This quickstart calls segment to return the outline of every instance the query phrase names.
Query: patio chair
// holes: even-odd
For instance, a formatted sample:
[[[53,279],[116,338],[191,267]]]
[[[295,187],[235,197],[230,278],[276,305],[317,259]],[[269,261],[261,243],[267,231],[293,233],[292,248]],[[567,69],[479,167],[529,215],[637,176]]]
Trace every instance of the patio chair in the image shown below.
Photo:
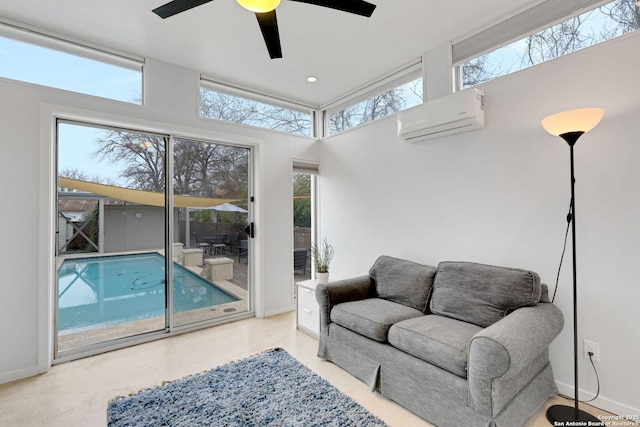
[[[244,258],[248,260],[248,240],[240,240],[238,250],[238,262],[240,262],[240,259],[244,257]]]
[[[239,231],[236,231],[232,232],[227,242],[226,243],[229,248],[229,252],[232,254],[235,253],[236,249],[239,245],[239,241],[238,238],[240,233]]]
[[[302,270],[302,275],[306,275],[307,256],[308,250],[305,248],[295,248],[293,253],[294,271]]]
[[[191,233],[194,237],[196,244],[196,248],[201,249],[202,249],[204,254],[209,254],[210,252],[211,247],[209,243],[204,241],[200,240],[197,235],[196,232]]]
[[[223,255],[226,251],[227,234],[219,233],[221,234],[215,234],[213,238],[210,243],[211,251],[213,255],[219,254]]]

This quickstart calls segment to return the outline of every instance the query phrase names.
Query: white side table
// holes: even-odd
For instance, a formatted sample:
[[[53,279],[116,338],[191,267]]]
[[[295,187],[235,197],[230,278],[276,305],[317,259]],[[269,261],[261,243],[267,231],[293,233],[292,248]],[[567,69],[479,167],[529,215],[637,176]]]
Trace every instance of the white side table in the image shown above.
[[[319,336],[320,322],[319,306],[316,300],[315,293],[318,282],[317,280],[307,280],[296,283],[297,307],[297,329],[302,331],[317,338]]]

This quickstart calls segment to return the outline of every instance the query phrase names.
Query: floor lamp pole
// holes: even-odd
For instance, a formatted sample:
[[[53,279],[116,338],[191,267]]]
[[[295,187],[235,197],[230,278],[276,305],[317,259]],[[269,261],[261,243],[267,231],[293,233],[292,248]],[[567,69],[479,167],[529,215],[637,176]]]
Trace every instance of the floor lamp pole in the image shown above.
[[[576,247],[575,198],[574,145],[578,139],[584,132],[579,131],[577,132],[570,132],[559,135],[569,144],[570,150],[571,199],[569,219],[571,222],[572,231],[573,275],[573,331],[574,369],[574,404],[573,408],[565,405],[553,405],[547,411],[547,419],[554,425],[560,425],[555,422],[562,422],[564,426],[566,421],[577,421],[592,422],[587,425],[599,425],[600,420],[588,413],[579,409],[578,364],[578,325],[577,302],[577,276]]]
[[[577,303],[577,272],[576,241],[575,200],[575,185],[574,162],[574,149],[575,141],[572,143],[568,141],[570,149],[570,163],[571,185],[571,215],[572,229],[573,279],[573,308],[574,340],[574,399],[574,419],[579,420],[579,410],[578,406],[579,402],[578,371],[578,326]]]

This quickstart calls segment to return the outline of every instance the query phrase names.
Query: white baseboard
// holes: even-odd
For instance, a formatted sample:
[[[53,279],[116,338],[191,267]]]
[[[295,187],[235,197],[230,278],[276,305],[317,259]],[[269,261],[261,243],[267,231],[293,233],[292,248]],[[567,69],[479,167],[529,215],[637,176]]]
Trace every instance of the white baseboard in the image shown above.
[[[272,310],[266,311],[265,312],[265,316],[263,317],[269,317],[277,315],[288,312],[294,311],[296,310],[296,306],[297,305],[293,304],[292,305],[278,308]]]
[[[600,395],[594,401],[587,403],[590,405],[621,416],[629,415],[636,416],[640,415],[640,409],[634,408],[625,404],[612,400]],[[574,391],[574,387],[569,385],[558,382],[556,383],[560,394],[572,399],[575,395]],[[580,388],[579,399],[590,399],[590,393]],[[635,420],[635,424],[632,425],[640,426],[640,420]]]
[[[36,366],[31,366],[33,367],[29,367],[12,371],[0,374],[0,384],[3,384],[18,380],[19,380],[34,376],[44,373],[40,367]]]

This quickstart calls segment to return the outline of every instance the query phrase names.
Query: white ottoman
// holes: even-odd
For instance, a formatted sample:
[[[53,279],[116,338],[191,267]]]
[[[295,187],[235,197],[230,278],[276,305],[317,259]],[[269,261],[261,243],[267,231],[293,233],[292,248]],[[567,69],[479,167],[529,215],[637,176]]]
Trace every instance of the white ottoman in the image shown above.
[[[224,257],[217,258],[209,258],[204,261],[205,265],[205,271],[204,275],[211,281],[222,280],[229,280],[233,279],[233,265],[234,261],[232,259]]]
[[[184,266],[188,266],[203,265],[203,249],[192,248],[190,249],[182,249],[182,253],[184,257]]]

